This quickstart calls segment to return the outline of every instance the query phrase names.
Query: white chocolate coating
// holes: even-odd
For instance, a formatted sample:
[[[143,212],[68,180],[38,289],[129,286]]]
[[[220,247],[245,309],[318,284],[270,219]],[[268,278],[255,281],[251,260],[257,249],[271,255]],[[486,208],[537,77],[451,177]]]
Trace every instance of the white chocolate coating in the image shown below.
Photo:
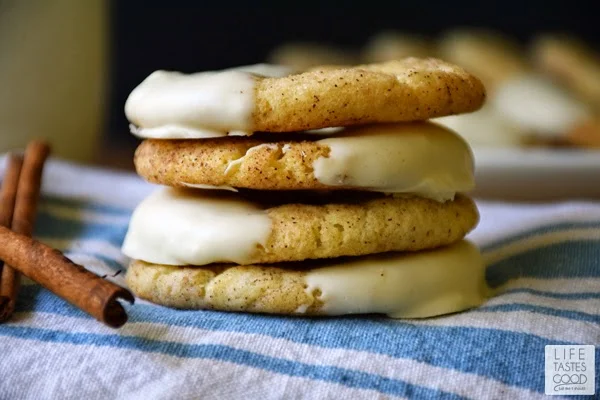
[[[478,306],[483,303],[488,293],[485,281],[485,266],[479,250],[468,241],[462,240],[452,245],[440,248],[412,253],[391,253],[374,256],[361,257],[340,262],[333,261],[329,266],[314,269],[307,273],[305,280],[307,285],[306,292],[313,294],[317,289],[320,293],[319,299],[324,303],[319,313],[325,315],[338,315],[362,313],[382,313],[394,318],[422,318],[455,312]]]
[[[234,193],[219,190],[189,191],[166,188],[160,188],[139,204],[132,216],[122,248],[123,253],[128,257],[158,264],[173,265],[203,265],[218,262],[250,263],[251,257],[257,246],[265,244],[271,232],[271,220],[262,208],[240,198]]]
[[[213,71],[190,74],[167,71],[155,71],[132,91],[126,102],[125,113],[131,124],[132,133],[142,138],[167,139],[186,139],[228,136],[245,136],[253,134],[251,117],[254,109],[254,88],[256,75],[278,77],[287,75],[292,71],[287,67],[265,64],[257,64],[220,71]]]
[[[425,122],[412,123],[368,125],[349,129],[342,135],[317,141],[330,147],[330,156],[317,159],[313,164],[314,174],[318,181],[329,186],[337,186],[341,185],[376,191],[395,193],[410,193],[440,201],[452,200],[457,192],[466,192],[474,189],[474,164],[472,152],[466,142],[455,133],[438,125]]]

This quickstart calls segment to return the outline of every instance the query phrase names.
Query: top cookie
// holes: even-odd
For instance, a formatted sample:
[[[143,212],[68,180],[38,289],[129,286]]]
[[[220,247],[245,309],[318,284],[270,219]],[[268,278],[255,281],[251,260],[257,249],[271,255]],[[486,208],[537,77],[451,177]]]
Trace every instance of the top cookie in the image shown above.
[[[299,74],[283,76],[283,70],[262,68],[257,75],[252,68],[236,69],[187,75],[174,72],[157,71],[151,75],[130,94],[125,107],[126,114],[133,126],[134,134],[146,138],[172,139],[217,137],[231,135],[249,135],[256,131],[271,132],[288,132],[371,123],[414,121],[478,110],[485,98],[485,89],[478,79],[459,67],[436,59],[407,58],[400,61],[362,65],[349,68],[322,68]],[[273,75],[272,70],[277,77],[268,77],[263,74]]]

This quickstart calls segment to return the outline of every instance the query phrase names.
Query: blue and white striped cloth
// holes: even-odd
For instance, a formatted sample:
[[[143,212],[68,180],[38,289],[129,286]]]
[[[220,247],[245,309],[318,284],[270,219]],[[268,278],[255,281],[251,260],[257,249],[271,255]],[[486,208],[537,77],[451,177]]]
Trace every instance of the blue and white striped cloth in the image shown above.
[[[544,399],[544,346],[548,344],[596,344],[596,364],[600,356],[600,204],[579,202],[538,205],[522,205],[479,202],[482,223],[469,237],[481,247],[489,264],[486,277],[499,294],[478,309],[429,320],[396,320],[375,316],[311,319],[213,312],[172,310],[141,301],[127,308],[130,320],[123,328],[113,331],[27,279],[20,293],[18,309],[12,321],[0,326],[0,399],[263,399],[344,399],[421,398]],[[154,188],[134,175],[81,167],[53,160],[47,166],[35,237],[66,252],[70,258],[122,285],[123,273],[111,278],[128,263],[119,251],[133,207]]]

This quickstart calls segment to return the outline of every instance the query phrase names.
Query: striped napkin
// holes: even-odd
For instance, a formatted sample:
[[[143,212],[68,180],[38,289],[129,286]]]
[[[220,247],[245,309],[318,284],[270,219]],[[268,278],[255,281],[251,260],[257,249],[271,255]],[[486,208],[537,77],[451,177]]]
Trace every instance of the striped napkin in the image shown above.
[[[487,280],[498,294],[476,310],[425,320],[394,320],[379,316],[367,316],[313,319],[214,312],[173,310],[138,300],[134,306],[126,305],[130,320],[121,330],[109,329],[31,281],[25,280],[20,294],[17,312],[11,322],[0,326],[0,399],[276,399],[364,399],[413,398],[542,399],[544,395],[544,349],[546,345],[595,344],[596,376],[600,370],[600,203],[573,202],[537,205],[526,205],[480,202],[481,223],[469,237],[481,247],[488,263]],[[84,167],[54,160],[47,165],[35,237],[61,250],[78,263],[122,285],[127,260],[119,251],[133,207],[154,188],[134,175]]]

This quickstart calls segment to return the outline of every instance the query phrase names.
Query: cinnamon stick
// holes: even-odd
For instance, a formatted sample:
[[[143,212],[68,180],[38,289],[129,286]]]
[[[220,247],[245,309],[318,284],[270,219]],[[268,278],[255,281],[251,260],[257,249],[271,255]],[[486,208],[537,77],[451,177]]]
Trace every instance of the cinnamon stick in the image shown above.
[[[52,292],[106,324],[116,328],[122,326],[127,320],[127,315],[123,307],[117,300],[121,299],[134,303],[134,298],[129,291],[90,272],[80,265],[76,264],[66,257],[59,251],[29,237],[0,226],[0,258],[31,279],[37,282]]]
[[[45,161],[49,154],[50,149],[47,143],[37,140],[29,143],[25,150],[25,154],[18,182],[16,196],[12,218],[11,228],[16,232],[24,235],[31,236],[35,220],[40,191],[43,168]],[[14,270],[10,264],[5,261],[5,264],[3,268],[0,289],[0,296],[8,297],[9,301],[0,311],[0,322],[9,319],[14,310],[20,286],[20,276],[18,272]]]
[[[14,208],[16,199],[17,189],[23,161],[23,157],[15,154],[10,154],[7,159],[7,166],[0,194],[0,226],[9,227],[12,222]],[[11,272],[7,272],[7,279],[2,279],[4,267],[0,262],[0,311],[7,307],[14,294],[12,293],[13,285],[11,278]]]

